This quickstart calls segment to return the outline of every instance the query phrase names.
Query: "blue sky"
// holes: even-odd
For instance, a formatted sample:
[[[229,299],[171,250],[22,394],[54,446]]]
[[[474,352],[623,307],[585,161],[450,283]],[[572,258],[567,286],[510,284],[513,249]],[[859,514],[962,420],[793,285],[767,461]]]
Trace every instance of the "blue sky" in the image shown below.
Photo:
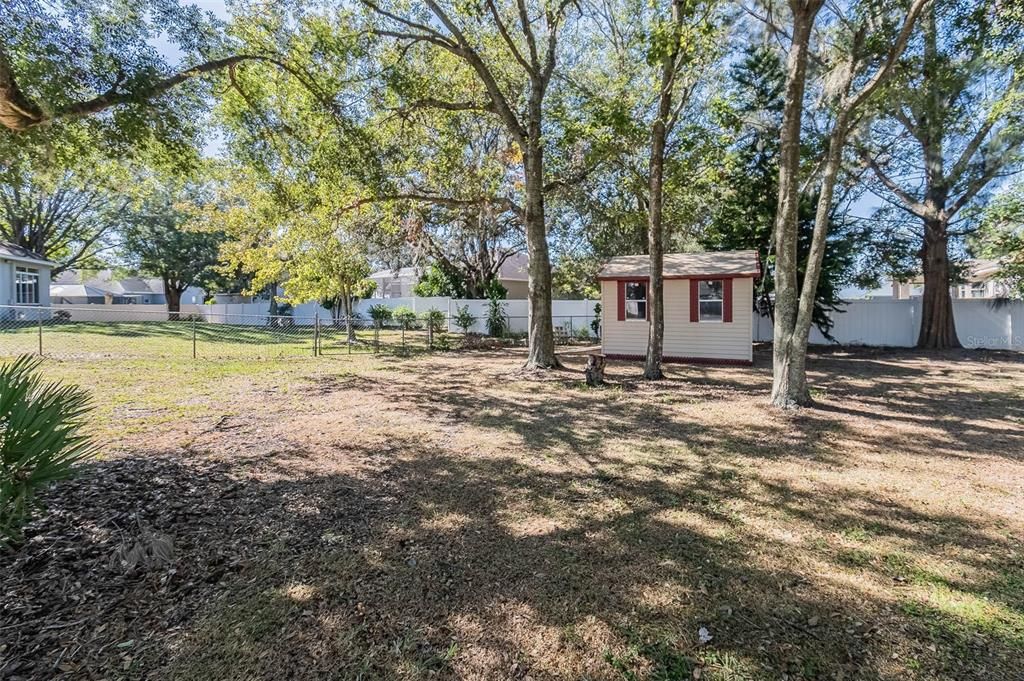
[[[158,36],[152,43],[156,48],[167,60],[172,65],[178,63],[182,56],[181,51],[172,43],[167,40],[166,36]],[[224,20],[228,19],[229,15],[225,0],[193,0],[185,4],[191,4],[205,10],[213,13],[218,17]],[[217,156],[223,148],[223,143],[219,135],[214,134],[208,137],[204,150],[206,156]]]

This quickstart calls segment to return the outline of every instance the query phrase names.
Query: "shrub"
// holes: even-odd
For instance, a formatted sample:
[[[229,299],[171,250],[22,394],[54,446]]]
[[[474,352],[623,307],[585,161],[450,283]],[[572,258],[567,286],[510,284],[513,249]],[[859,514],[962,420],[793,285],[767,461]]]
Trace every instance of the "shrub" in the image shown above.
[[[594,307],[595,318],[590,322],[590,326],[593,331],[594,337],[600,337],[601,311],[601,303],[596,303]]]
[[[467,305],[460,308],[458,308],[454,319],[456,326],[461,329],[464,335],[468,334],[470,329],[477,323],[477,317],[471,313],[468,305]]]
[[[391,308],[383,304],[375,304],[368,309],[369,316],[373,321],[376,328],[381,328],[385,323],[391,319],[393,314]]]
[[[507,333],[509,325],[507,316],[505,312],[504,305],[500,299],[493,297],[489,299],[487,315],[485,321],[488,335],[495,337],[502,337]]]
[[[578,340],[583,341],[588,341],[592,338],[590,330],[585,326],[581,326],[575,330],[575,335]]]
[[[94,452],[94,446],[82,429],[91,408],[89,395],[78,387],[44,382],[37,370],[41,359],[24,356],[0,367],[0,545],[14,544],[22,539],[22,528],[37,504],[36,493],[49,483],[70,477],[74,473],[75,465]]]
[[[434,333],[439,333],[444,329],[446,321],[445,313],[438,309],[434,308],[431,308],[422,314],[422,319],[427,328]]]
[[[392,316],[399,324],[403,330],[409,330],[417,327],[417,315],[412,309],[406,306],[398,306],[392,312]]]

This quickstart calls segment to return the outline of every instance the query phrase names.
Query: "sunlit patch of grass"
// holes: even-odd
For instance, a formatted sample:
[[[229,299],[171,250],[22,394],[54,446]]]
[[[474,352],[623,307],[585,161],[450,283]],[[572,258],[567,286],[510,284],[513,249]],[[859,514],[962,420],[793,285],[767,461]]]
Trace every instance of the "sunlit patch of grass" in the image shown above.
[[[607,649],[604,655],[606,663],[625,681],[685,681],[691,679],[703,679],[709,681],[753,681],[762,677],[755,665],[732,652],[694,646],[673,638],[671,634],[653,635],[640,640],[634,632],[633,639],[623,651],[617,653]]]
[[[840,563],[849,567],[865,567],[871,564],[872,558],[872,554],[865,550],[857,548],[847,548],[839,548],[836,554],[837,559]]]
[[[983,596],[942,585],[930,586],[922,600],[906,598],[901,606],[902,611],[926,630],[933,639],[952,648],[952,652],[958,656],[970,655],[972,650],[986,646],[991,638],[998,643],[1024,652],[1024,614]]]
[[[874,532],[863,526],[854,526],[845,528],[840,533],[845,539],[858,542],[866,542],[870,540],[874,537]]]

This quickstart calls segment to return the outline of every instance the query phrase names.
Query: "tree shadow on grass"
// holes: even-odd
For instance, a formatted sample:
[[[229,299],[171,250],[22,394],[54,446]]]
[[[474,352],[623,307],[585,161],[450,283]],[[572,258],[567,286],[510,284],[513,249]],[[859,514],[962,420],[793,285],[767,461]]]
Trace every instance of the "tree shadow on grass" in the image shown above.
[[[788,532],[859,525],[899,540],[908,556],[945,551],[971,570],[1020,581],[1019,545],[972,519],[923,513],[865,492],[795,492],[752,474],[738,480],[709,465],[672,479],[555,471],[506,456],[475,458],[414,441],[401,441],[390,455],[353,446],[338,454],[360,465],[330,474],[312,473],[320,456],[289,443],[220,460],[156,454],[90,464],[80,477],[47,494],[50,512],[30,527],[31,542],[17,554],[4,556],[4,678],[68,675],[193,679],[264,678],[691,678],[696,666],[709,678],[909,678],[1010,678],[1022,654],[1020,601],[992,599],[1001,607],[980,613],[939,601],[878,593],[877,582],[893,580],[891,563],[873,558],[850,566],[842,554],[785,539]],[[111,557],[146,531],[173,537],[175,555],[169,564],[126,570]],[[767,527],[737,518],[729,510],[737,502],[771,505],[780,522]],[[988,586],[955,595],[977,609]],[[701,626],[712,638],[702,644]]]

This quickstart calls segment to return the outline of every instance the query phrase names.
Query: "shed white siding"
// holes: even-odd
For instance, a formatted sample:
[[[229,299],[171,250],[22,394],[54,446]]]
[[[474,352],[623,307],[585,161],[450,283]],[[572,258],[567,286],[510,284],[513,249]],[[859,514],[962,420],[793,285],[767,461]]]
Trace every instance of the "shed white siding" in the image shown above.
[[[733,321],[728,323],[720,322],[690,322],[690,279],[665,279],[665,327],[664,354],[665,358],[751,362],[752,358],[752,317],[750,310],[753,298],[753,278],[733,278]],[[648,331],[648,323],[644,320],[618,320],[617,282],[613,280],[601,281],[602,304],[602,345],[604,354],[615,355],[642,356],[646,354]]]

